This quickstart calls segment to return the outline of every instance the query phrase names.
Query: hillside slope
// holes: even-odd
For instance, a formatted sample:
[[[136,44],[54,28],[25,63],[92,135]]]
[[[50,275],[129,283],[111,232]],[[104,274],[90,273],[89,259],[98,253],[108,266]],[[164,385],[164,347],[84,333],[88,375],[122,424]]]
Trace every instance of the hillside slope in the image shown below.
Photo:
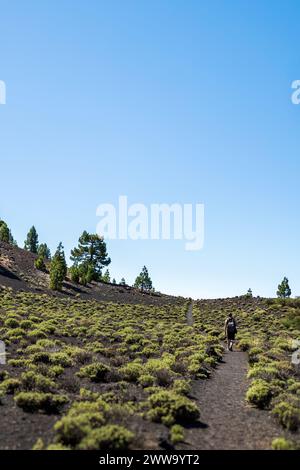
[[[104,283],[92,283],[85,287],[74,283],[69,278],[64,282],[62,294],[55,293],[49,289],[49,274],[40,271],[35,268],[34,263],[37,256],[29,252],[0,241],[0,286],[5,287],[10,287],[17,291],[38,292],[61,296],[79,297],[87,300],[92,299],[102,301],[111,301],[129,304],[136,303],[141,303],[157,305],[176,302],[176,297],[160,294],[158,293],[154,294],[142,293],[138,290],[130,286],[123,286]]]
[[[129,305],[17,291],[0,288],[0,337],[6,344],[7,362],[0,367],[0,449],[88,449],[126,449],[222,449],[270,449],[275,438],[296,448],[300,445],[299,369],[291,363],[291,340],[299,335],[297,303],[238,298],[196,302],[182,301],[163,306]],[[223,322],[228,310],[233,311],[238,323],[238,340],[233,353],[223,354]]]
[[[300,337],[300,300],[254,298],[247,296],[225,299],[191,301],[184,298],[142,294],[133,288],[100,283],[82,287],[66,281],[61,294],[48,290],[49,276],[36,270],[34,266],[35,255],[1,242],[0,247],[0,340],[5,342],[6,358],[0,368],[0,449],[108,449],[151,449],[271,449],[277,437],[276,446],[300,448],[300,368],[290,358],[295,352],[294,342]],[[237,320],[238,334],[233,353],[224,354],[224,321],[230,311]]]

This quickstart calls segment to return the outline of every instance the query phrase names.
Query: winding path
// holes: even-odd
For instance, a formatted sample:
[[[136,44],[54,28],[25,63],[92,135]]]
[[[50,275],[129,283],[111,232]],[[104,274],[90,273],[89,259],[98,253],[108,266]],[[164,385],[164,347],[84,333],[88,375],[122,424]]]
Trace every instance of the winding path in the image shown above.
[[[192,326],[194,322],[193,317],[193,301],[191,301],[191,303],[189,305],[187,313],[187,324],[190,326]]]
[[[225,353],[222,361],[213,373],[210,379],[194,381],[191,396],[198,404],[201,414],[200,421],[186,430],[184,443],[180,445],[180,449],[204,450],[209,449],[270,449],[272,440],[284,434],[283,430],[279,427],[268,411],[260,410],[251,406],[244,400],[249,383],[247,377],[248,363],[247,354],[239,351]],[[187,315],[187,324],[193,325],[193,317],[192,313],[193,303],[191,303]]]

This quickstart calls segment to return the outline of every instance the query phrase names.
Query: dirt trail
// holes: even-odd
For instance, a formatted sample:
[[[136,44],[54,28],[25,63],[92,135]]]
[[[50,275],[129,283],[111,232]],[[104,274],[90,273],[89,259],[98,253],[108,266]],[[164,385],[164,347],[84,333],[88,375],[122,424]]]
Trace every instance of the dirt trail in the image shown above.
[[[193,317],[193,301],[191,301],[191,302],[188,309],[187,314],[187,324],[190,326],[192,326],[194,322]]]
[[[186,430],[185,443],[180,445],[180,449],[192,449],[196,450],[217,449],[270,449],[272,440],[284,434],[268,411],[260,410],[250,406],[245,400],[245,396],[249,383],[247,377],[248,364],[247,353],[235,351],[225,353],[222,361],[213,373],[210,379],[194,381],[191,397],[198,403],[201,413],[200,422]],[[192,302],[187,315],[188,325],[193,323]]]

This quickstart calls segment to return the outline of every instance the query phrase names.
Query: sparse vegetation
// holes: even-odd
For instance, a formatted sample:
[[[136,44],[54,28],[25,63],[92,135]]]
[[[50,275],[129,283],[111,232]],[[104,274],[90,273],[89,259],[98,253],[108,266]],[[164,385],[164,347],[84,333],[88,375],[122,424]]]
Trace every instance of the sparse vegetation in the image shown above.
[[[200,410],[192,394],[193,380],[207,380],[222,357],[223,323],[229,312],[233,312],[238,324],[237,348],[248,353],[249,363],[248,377],[250,384],[245,398],[252,407],[268,410],[285,432],[297,434],[299,427],[299,378],[290,358],[294,351],[293,340],[299,339],[300,311],[300,300],[283,298],[265,300],[254,298],[250,293],[235,299],[194,302],[192,326],[187,325],[186,316],[190,300],[181,298],[174,299],[162,298],[161,303],[150,305],[143,303],[131,304],[92,300],[83,300],[80,294],[68,295],[25,292],[16,292],[9,288],[0,289],[0,337],[5,341],[8,354],[7,364],[0,370],[0,405],[5,409],[15,403],[17,413],[38,413],[47,416],[52,424],[41,440],[33,439],[32,446],[37,449],[121,449],[138,447],[140,440],[151,430],[151,445],[159,449],[161,428],[165,430],[164,441],[170,446],[180,447],[185,438],[186,427],[200,420]],[[56,290],[64,290],[67,268],[61,243],[50,263],[50,286]],[[138,285],[140,291],[132,289],[141,298],[156,300],[151,280]],[[85,281],[80,276],[81,262],[74,263],[70,277],[79,272],[78,283],[94,282],[93,265],[85,274]],[[273,448],[296,448],[296,440],[283,437],[272,444]],[[43,258],[29,254],[32,265],[41,259],[48,270],[49,262],[43,250]],[[122,288],[117,285],[111,287],[123,295],[131,287]],[[146,267],[142,275],[150,278]],[[108,288],[102,283],[101,289]]]
[[[0,291],[0,333],[11,353],[6,368],[1,377],[0,389],[4,397],[12,394],[18,408],[26,413],[44,413],[50,416],[61,415],[50,434],[42,440],[44,448],[62,446],[72,449],[100,447],[105,444],[108,448],[121,449],[135,445],[137,421],[145,433],[149,422],[154,426],[165,426],[171,429],[169,433],[170,445],[182,441],[183,429],[175,426],[198,420],[199,410],[193,400],[188,397],[190,390],[190,380],[199,376],[199,371],[205,371],[207,375],[217,362],[221,349],[217,338],[210,338],[186,325],[187,300],[178,299],[176,303],[157,306],[116,304],[55,297],[22,292],[18,293],[5,289]]]

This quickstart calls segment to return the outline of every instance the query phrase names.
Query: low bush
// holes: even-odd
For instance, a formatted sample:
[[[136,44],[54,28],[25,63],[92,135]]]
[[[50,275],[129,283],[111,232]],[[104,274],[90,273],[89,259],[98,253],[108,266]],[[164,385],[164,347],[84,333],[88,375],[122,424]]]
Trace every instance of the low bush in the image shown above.
[[[247,392],[246,397],[249,402],[253,404],[259,408],[266,408],[269,404],[272,397],[272,393],[270,385],[265,381],[260,379],[258,380],[253,381]]]
[[[284,438],[277,438],[272,441],[272,449],[275,450],[296,450],[294,444],[290,441],[289,441]]]
[[[131,362],[120,368],[120,372],[124,380],[128,381],[129,382],[136,382],[143,373],[143,367],[140,363],[136,362]]]
[[[50,357],[50,360],[51,364],[60,366],[65,367],[71,367],[73,364],[72,360],[68,355],[67,353],[62,352],[58,352],[56,353],[52,353]]]
[[[44,392],[52,392],[56,389],[56,385],[55,382],[50,379],[32,371],[27,371],[29,372],[26,372],[21,375],[22,387],[26,390],[34,390]]]
[[[9,375],[7,371],[3,370],[1,371],[0,369],[0,383],[4,380],[8,378]]]
[[[9,319],[5,320],[4,325],[6,328],[15,328],[19,327],[20,323],[20,321],[18,319],[14,318],[7,318]]]
[[[170,440],[173,445],[177,445],[176,444],[184,441],[184,428],[181,426],[177,424],[176,424],[172,426],[170,430]]]
[[[21,381],[18,379],[12,378],[8,378],[1,383],[0,388],[5,394],[14,394],[21,386]]]
[[[44,411],[49,414],[58,412],[62,406],[68,402],[68,398],[64,395],[57,395],[49,393],[33,392],[19,392],[15,397],[16,404],[20,407],[25,411],[29,412]]]
[[[161,422],[166,425],[169,426],[176,423],[192,422],[198,419],[200,415],[199,409],[196,404],[187,398],[177,394],[172,391],[160,391],[149,396],[149,403],[150,409],[147,415],[154,421]]]
[[[145,387],[150,387],[154,385],[156,381],[155,377],[149,374],[146,374],[142,375],[138,378],[138,382],[142,387],[147,388]]]
[[[93,363],[86,366],[82,367],[78,373],[77,372],[78,377],[84,378],[88,378],[93,382],[105,382],[107,376],[110,371],[111,370],[109,366],[100,362],[96,362],[98,363]]]
[[[188,395],[191,391],[191,387],[190,380],[178,379],[176,380],[175,380],[173,384],[172,389],[175,393],[183,395]]]
[[[290,400],[293,402],[282,401],[276,404],[272,412],[282,425],[283,426],[291,431],[295,431],[298,429],[300,422],[300,413],[299,400]]]
[[[93,427],[100,426],[104,424],[104,418],[102,412],[88,412],[80,414],[73,416],[65,416],[55,424],[54,429],[56,433],[56,439],[61,443],[68,446],[76,447],[80,443],[82,439],[90,433]]]
[[[102,427],[91,431],[81,442],[78,449],[87,450],[102,450],[109,451],[122,450],[126,450],[132,441],[134,437],[133,433],[122,426],[116,425],[106,425]]]

